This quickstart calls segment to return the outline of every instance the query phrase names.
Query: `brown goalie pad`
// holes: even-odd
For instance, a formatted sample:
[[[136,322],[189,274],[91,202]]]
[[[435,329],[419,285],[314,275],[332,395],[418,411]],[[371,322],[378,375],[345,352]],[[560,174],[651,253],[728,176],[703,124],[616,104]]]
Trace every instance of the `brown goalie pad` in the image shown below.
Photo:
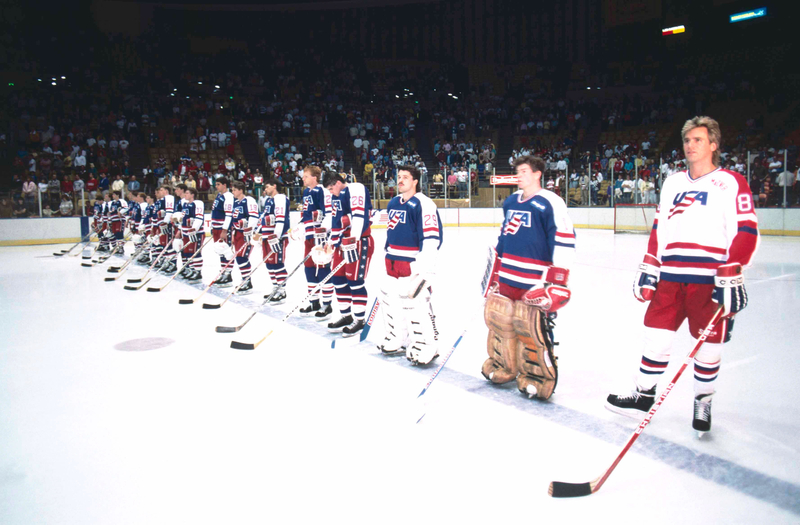
[[[553,346],[546,323],[545,314],[538,308],[526,305],[520,301],[516,301],[514,307],[514,313],[513,324],[519,339],[518,349],[518,359],[520,370],[517,380],[518,389],[527,396],[546,400],[550,398],[554,391],[558,379],[556,358],[553,351]]]
[[[482,375],[493,383],[500,384],[512,381],[517,377],[519,371],[518,362],[517,339],[513,323],[514,301],[492,291],[487,297],[484,314],[486,324],[489,328],[487,343],[487,350],[489,357],[482,366]]]

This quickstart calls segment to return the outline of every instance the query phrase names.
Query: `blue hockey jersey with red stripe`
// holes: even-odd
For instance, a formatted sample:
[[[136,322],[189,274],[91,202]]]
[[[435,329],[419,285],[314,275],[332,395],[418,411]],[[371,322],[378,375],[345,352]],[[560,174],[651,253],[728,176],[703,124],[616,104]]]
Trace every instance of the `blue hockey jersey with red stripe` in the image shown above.
[[[437,249],[441,246],[443,235],[442,225],[436,204],[429,198],[421,193],[417,193],[407,201],[403,201],[401,196],[394,197],[387,206],[388,217],[387,232],[387,238],[385,248],[387,259],[411,262],[415,261],[423,248],[423,241],[430,239],[438,240]]]
[[[543,277],[548,267],[553,266],[569,269],[574,259],[575,245],[575,232],[564,201],[552,192],[544,189],[523,201],[521,189],[511,195],[503,202],[504,219],[496,249],[501,261],[499,276],[500,282],[516,288],[526,289],[538,283]]]
[[[340,244],[342,237],[353,237],[358,238],[369,236],[371,232],[371,223],[370,216],[372,208],[370,194],[364,185],[360,183],[350,183],[340,191],[339,197],[332,195],[332,210],[331,241],[335,247]],[[349,216],[350,224],[349,228],[342,228],[342,221],[345,216]]]

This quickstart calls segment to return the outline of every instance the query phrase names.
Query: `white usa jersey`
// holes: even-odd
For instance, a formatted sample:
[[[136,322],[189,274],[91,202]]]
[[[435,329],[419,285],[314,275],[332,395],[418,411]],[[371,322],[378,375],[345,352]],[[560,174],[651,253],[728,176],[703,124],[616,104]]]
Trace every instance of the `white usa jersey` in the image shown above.
[[[644,262],[661,268],[661,280],[684,283],[713,284],[717,267],[727,263],[739,263],[745,266],[749,265],[759,243],[758,226],[750,189],[745,178],[737,173],[722,169],[717,169],[696,179],[692,179],[687,172],[679,172],[665,179]]]

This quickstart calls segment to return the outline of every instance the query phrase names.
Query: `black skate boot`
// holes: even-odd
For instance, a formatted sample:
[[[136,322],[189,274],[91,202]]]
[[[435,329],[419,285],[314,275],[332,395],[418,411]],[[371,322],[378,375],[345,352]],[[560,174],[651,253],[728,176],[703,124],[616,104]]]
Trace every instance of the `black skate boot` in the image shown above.
[[[315,320],[319,322],[324,321],[330,318],[332,314],[332,307],[329,303],[328,305],[323,306],[320,310],[316,312],[314,316]]]
[[[321,309],[319,301],[312,301],[310,305],[299,310],[300,314],[307,317],[315,316],[317,312]]]
[[[354,336],[358,334],[363,330],[366,325],[365,319],[359,319],[349,326],[345,327],[342,331],[343,337],[350,337]]]
[[[636,390],[632,391],[629,395],[616,395],[612,394],[607,397],[605,407],[612,412],[634,418],[640,418],[648,413],[654,402],[656,392],[655,387],[648,390],[642,390],[637,386]]]
[[[713,394],[703,394],[695,397],[694,404],[694,412],[692,426],[698,433],[698,437],[702,437],[704,433],[709,432],[711,427],[711,409]]]
[[[238,290],[236,293],[238,295],[247,295],[252,293],[253,289],[252,281],[248,279]]]
[[[351,315],[346,315],[337,321],[328,323],[327,327],[330,332],[341,332],[351,324],[353,323],[353,319]]]
[[[230,272],[226,271],[214,284],[219,287],[228,287],[232,285],[232,277]]]

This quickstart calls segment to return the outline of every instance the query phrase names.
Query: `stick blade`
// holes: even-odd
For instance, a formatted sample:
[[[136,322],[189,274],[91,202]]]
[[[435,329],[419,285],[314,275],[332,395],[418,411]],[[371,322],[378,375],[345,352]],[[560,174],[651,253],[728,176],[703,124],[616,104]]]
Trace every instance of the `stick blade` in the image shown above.
[[[548,493],[549,495],[555,498],[566,498],[587,496],[593,494],[593,482],[575,483],[570,483],[554,481],[549,484]]]
[[[238,327],[217,326],[214,330],[218,333],[234,333],[239,331],[239,327]]]
[[[191,299],[179,299],[179,304],[185,305],[186,304],[193,304],[195,300]]]
[[[90,268],[94,266],[94,264],[92,263],[81,263],[82,268],[83,267],[87,267]]]
[[[53,253],[53,256],[60,257],[64,255],[65,255],[66,252],[61,252],[63,253]]]
[[[131,286],[126,285],[125,287],[124,285],[124,289],[127,290],[135,291],[139,289],[139,287]]]
[[[231,349],[246,350],[254,350],[256,347],[256,345],[251,343],[243,343],[235,341],[232,341],[230,345]]]
[[[106,282],[112,282],[116,280],[116,278],[112,277],[107,277],[103,280]]]
[[[118,267],[112,266],[113,267],[109,267],[107,270],[108,273],[118,273],[121,268],[122,267]]]
[[[217,304],[203,303],[202,308],[205,309],[219,309],[221,306],[221,304]]]
[[[142,278],[135,278],[133,279],[128,279],[127,282],[129,284],[139,283],[142,282]]]
[[[159,292],[163,289],[160,287],[148,287],[147,290],[147,292]]]

